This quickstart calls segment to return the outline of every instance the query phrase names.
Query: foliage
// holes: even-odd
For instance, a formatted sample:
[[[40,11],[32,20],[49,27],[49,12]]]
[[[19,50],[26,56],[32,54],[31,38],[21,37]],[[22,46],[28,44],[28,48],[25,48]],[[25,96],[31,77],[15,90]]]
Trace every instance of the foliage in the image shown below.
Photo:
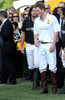
[[[17,0],[0,0],[0,9],[8,9],[13,6],[13,1],[19,1]]]

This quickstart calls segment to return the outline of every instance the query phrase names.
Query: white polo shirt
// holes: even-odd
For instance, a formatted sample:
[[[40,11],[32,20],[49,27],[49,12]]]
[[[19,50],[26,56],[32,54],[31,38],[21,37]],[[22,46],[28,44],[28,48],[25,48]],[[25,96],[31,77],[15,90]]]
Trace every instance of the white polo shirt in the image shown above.
[[[49,14],[48,13],[46,17],[43,22],[40,18],[41,17],[36,18],[34,24],[34,34],[38,34],[39,36],[39,41],[46,42],[53,42],[55,32],[59,32],[60,30],[60,26],[58,22],[56,17],[53,15]]]

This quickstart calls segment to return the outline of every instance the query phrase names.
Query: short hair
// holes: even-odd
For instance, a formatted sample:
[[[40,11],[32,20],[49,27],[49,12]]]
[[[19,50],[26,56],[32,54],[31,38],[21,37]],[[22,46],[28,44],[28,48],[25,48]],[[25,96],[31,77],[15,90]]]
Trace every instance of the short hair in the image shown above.
[[[5,10],[1,10],[0,12],[0,16],[4,16],[2,17],[7,18],[7,11]]]
[[[40,3],[42,2],[35,4],[35,8],[39,7],[42,11],[43,8],[45,11],[45,7],[44,3]]]
[[[62,11],[65,18],[65,7],[64,7],[61,9]]]
[[[41,1],[38,1],[34,4],[40,3],[44,3],[44,0],[39,0]]]

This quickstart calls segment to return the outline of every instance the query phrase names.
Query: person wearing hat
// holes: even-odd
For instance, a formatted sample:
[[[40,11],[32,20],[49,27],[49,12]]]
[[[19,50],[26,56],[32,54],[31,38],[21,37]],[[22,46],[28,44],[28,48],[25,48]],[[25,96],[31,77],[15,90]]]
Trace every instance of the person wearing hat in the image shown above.
[[[50,11],[50,5],[49,4],[45,4],[45,12],[51,14]]]

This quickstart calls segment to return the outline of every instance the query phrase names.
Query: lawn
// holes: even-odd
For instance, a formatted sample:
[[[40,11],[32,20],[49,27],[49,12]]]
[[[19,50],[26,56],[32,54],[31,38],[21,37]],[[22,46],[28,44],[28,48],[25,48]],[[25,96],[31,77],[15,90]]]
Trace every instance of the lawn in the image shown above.
[[[22,79],[17,79],[17,85],[7,85],[1,84],[0,87],[0,100],[65,100],[65,94],[62,95],[60,94],[53,95],[51,91],[52,89],[51,85],[48,85],[49,94],[48,92],[48,94],[40,95],[39,93],[41,90],[41,86],[38,91],[33,91],[32,88],[32,82],[30,81],[25,81]],[[58,92],[63,90],[61,89],[59,89]]]

